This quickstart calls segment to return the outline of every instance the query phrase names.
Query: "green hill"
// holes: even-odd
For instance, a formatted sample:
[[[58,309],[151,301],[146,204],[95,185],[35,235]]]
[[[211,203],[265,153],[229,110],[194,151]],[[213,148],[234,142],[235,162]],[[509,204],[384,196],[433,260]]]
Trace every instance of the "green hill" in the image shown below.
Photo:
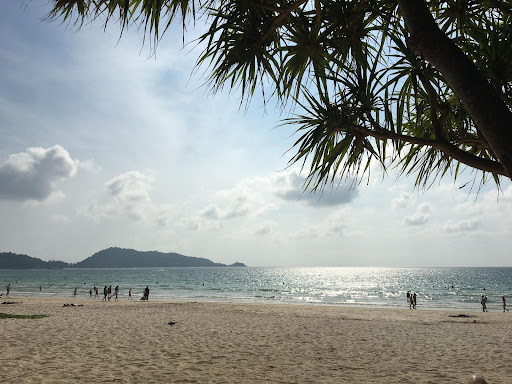
[[[226,267],[227,265],[219,263],[215,263],[210,260],[203,258],[185,256],[177,253],[165,253],[154,251],[146,251],[144,252],[131,249],[127,249],[113,247],[98,252],[84,260],[73,265],[74,268],[123,268],[146,267]],[[236,263],[231,266],[238,266],[239,263]]]
[[[58,269],[65,268],[69,267],[69,264],[61,261],[44,261],[40,259],[28,256],[28,255],[12,253],[10,252],[4,252],[0,254],[0,269]]]
[[[0,269],[49,269],[72,268],[125,268],[148,267],[225,267],[229,266],[238,267],[246,267],[243,263],[235,263],[231,265],[227,265],[213,262],[209,259],[185,256],[177,253],[165,253],[154,251],[148,251],[144,252],[131,249],[125,249],[116,247],[112,247],[98,252],[82,261],[74,264],[71,264],[60,261],[46,261],[25,255],[8,252],[0,253]]]

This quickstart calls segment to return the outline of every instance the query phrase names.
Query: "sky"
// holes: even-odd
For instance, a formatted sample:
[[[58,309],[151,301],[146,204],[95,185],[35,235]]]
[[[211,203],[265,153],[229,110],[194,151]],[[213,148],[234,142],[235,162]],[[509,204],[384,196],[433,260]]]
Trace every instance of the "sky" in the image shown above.
[[[371,180],[356,187],[343,183],[320,194],[302,190],[306,173],[288,162],[293,152],[288,152],[297,138],[294,126],[280,126],[280,121],[290,115],[256,96],[247,108],[240,108],[240,96],[225,89],[212,96],[200,71],[193,73],[198,53],[190,44],[183,48],[181,30],[167,31],[153,56],[142,33],[131,27],[119,40],[119,27],[115,24],[105,30],[100,22],[85,24],[79,31],[66,24],[42,21],[49,9],[47,0],[24,2],[0,0],[0,252],[15,252],[46,260],[78,262],[109,246],[149,251],[174,252],[227,264],[242,262],[249,266],[380,266],[399,267],[511,266],[512,232],[512,184],[504,180],[501,193],[491,182],[479,191],[462,186],[472,178],[469,169],[455,182],[449,176],[426,190],[414,189],[414,178],[399,178],[391,171],[383,175],[380,169],[372,166]]]

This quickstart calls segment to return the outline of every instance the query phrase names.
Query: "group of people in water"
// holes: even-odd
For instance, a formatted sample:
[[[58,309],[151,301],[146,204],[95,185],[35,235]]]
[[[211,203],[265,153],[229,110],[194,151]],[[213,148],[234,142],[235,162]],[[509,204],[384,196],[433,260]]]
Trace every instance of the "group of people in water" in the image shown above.
[[[111,301],[112,298],[114,298],[114,301],[118,301],[119,291],[119,286],[115,286],[114,290],[112,292],[112,286],[110,285],[107,287],[105,284],[103,291],[103,296],[102,301]],[[94,293],[95,298],[99,298],[99,289],[95,286],[89,290],[89,295],[91,299]],[[147,285],[143,292],[143,295],[140,300],[144,300],[145,301],[149,300],[149,288]],[[128,292],[128,300],[132,300],[132,289],[130,288]],[[75,298],[77,293],[77,288],[75,288],[73,294]]]

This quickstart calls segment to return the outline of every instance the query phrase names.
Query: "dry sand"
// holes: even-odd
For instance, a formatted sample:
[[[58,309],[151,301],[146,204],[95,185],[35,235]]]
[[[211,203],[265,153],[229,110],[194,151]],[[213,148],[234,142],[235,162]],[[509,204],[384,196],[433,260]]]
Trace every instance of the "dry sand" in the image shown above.
[[[4,298],[0,300],[22,301],[22,304],[0,305],[0,312],[12,314],[46,314],[50,316],[42,319],[0,319],[0,382],[15,383],[335,383],[466,383],[472,374],[483,375],[489,383],[512,383],[512,313],[464,311],[471,318],[452,318],[461,311],[355,308],[335,306],[309,306],[207,303],[183,303],[127,301],[103,302],[99,299],[48,299],[17,297]],[[64,303],[84,304],[80,307],[62,307]]]

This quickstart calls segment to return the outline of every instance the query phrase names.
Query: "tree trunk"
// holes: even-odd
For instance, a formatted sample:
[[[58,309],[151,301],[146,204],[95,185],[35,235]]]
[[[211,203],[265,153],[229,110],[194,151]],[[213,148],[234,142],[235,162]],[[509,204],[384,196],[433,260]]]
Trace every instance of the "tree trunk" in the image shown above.
[[[475,123],[479,131],[488,143],[492,151],[503,166],[508,177],[512,179],[512,113],[486,79],[470,59],[441,31],[430,13],[425,0],[397,0],[399,8],[410,36],[408,44],[412,51],[426,59],[442,74],[449,85],[461,101]]]

